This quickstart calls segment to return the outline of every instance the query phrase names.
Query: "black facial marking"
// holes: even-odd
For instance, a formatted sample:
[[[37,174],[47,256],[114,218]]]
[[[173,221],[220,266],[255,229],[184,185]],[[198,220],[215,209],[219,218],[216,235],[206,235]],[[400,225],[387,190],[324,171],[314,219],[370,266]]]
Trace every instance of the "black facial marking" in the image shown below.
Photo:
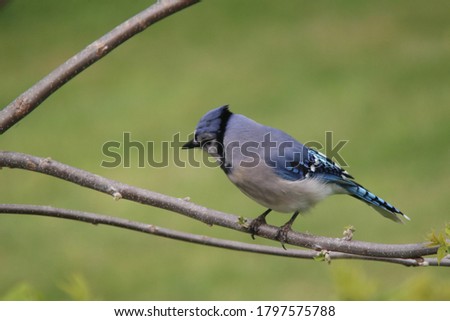
[[[219,157],[220,155],[221,163],[221,167],[225,167],[224,154],[224,137],[229,119],[233,113],[229,111],[227,104],[220,115],[221,122],[220,123],[220,127],[217,133],[217,150]]]

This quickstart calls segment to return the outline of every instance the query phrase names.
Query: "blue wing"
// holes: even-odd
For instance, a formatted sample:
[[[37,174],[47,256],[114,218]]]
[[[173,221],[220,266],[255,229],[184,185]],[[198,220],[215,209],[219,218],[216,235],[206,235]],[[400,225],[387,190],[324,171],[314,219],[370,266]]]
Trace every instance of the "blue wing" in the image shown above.
[[[285,149],[282,153],[278,153],[278,160],[276,163],[275,172],[281,177],[287,180],[295,181],[310,178],[321,180],[328,184],[335,184],[341,187],[350,195],[366,203],[374,208],[378,212],[385,217],[397,222],[402,222],[396,214],[403,215],[406,219],[410,219],[398,209],[389,203],[372,193],[362,186],[354,181],[352,176],[338,165],[321,153],[315,150],[309,148],[295,141],[295,144],[290,148]]]
[[[312,177],[332,183],[346,182],[354,177],[350,175],[338,165],[321,153],[313,149],[308,148],[300,143],[296,142],[291,147],[283,149],[279,148],[276,155],[277,159],[275,169],[276,173],[285,179],[294,181]]]

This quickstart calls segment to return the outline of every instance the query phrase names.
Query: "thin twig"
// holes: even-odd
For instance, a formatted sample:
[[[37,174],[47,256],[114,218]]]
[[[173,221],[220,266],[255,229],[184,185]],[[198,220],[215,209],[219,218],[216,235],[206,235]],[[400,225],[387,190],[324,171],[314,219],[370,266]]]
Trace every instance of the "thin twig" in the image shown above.
[[[4,133],[12,126],[31,112],[53,93],[79,73],[109,53],[114,49],[124,42],[153,24],[170,15],[200,1],[201,0],[161,0],[124,22],[100,38],[92,43],[58,67],[44,78],[19,96],[0,112],[0,134]]]
[[[179,213],[210,225],[217,225],[248,233],[247,229],[241,222],[238,216],[206,208],[181,199],[172,197],[129,185],[99,176],[91,173],[47,158],[43,158],[16,152],[0,151],[0,167],[19,168],[49,175],[101,192],[111,195],[116,199],[122,198],[148,205],[157,207]],[[286,243],[315,250],[324,250],[365,256],[393,258],[420,258],[424,256],[436,254],[437,246],[431,246],[427,243],[409,244],[385,244],[357,241],[349,241],[339,238],[331,238],[300,233],[292,231],[288,233],[288,238]],[[272,240],[276,240],[278,228],[270,225],[262,225],[257,235]]]
[[[0,204],[0,214],[19,214],[44,216],[74,220],[94,224],[100,224],[112,226],[159,236],[193,243],[239,251],[304,259],[314,259],[318,253],[317,251],[292,249],[285,250],[279,247],[260,245],[221,239],[200,235],[177,231],[145,223],[138,222],[110,216],[87,212],[36,205],[14,204]],[[331,260],[344,259],[354,259],[379,261],[410,266],[438,266],[436,258],[425,258],[420,260],[410,259],[387,258],[367,257],[343,253],[329,253]],[[440,262],[440,266],[450,266],[450,259],[444,259]]]

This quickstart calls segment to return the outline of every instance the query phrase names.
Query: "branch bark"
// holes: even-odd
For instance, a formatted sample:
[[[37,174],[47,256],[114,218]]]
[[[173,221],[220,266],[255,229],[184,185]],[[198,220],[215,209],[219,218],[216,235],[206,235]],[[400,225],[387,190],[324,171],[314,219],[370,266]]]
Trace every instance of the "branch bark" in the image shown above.
[[[168,16],[200,1],[201,0],[159,0],[153,5],[124,22],[97,40],[92,43],[58,67],[45,77],[19,96],[0,112],[0,134],[2,134],[19,121],[31,112],[53,93],[79,73],[94,63],[105,56],[121,44],[146,28]]]
[[[109,179],[47,158],[43,158],[16,152],[0,151],[0,167],[18,168],[38,172],[68,181],[112,196],[116,199],[123,198],[132,201],[161,208],[181,214],[210,225],[216,225],[248,233],[247,228],[241,224],[238,216],[206,208],[181,199],[157,193]],[[323,250],[350,254],[368,257],[376,257],[409,259],[436,254],[437,246],[430,247],[428,243],[406,244],[385,244],[356,241],[349,241],[338,238],[331,238],[301,233],[292,231],[288,233],[287,244],[298,246],[315,250]],[[278,228],[270,225],[262,225],[257,235],[275,241]]]
[[[57,208],[47,206],[16,204],[0,204],[0,214],[16,214],[35,215],[74,220],[97,225],[100,224],[112,226],[182,241],[233,250],[255,253],[287,257],[305,259],[313,259],[317,256],[318,252],[313,250],[307,250],[291,249],[285,250],[279,247],[260,245],[221,239],[181,232],[153,225],[100,214]],[[333,252],[329,254],[331,260],[344,259],[350,259],[371,260],[399,264],[406,266],[438,266],[437,259],[433,258],[415,259],[384,258],[380,257],[368,257],[349,254]],[[450,266],[450,260],[443,260],[440,262],[439,266]]]

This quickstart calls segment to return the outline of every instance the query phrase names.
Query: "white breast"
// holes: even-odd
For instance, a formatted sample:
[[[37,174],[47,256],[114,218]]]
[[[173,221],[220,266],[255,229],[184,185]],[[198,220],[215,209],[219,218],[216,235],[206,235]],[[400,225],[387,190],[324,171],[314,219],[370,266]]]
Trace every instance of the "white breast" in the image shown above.
[[[287,212],[291,213],[295,211],[305,212],[319,201],[332,194],[339,192],[338,187],[333,184],[325,184],[324,182],[314,179],[307,179],[295,181],[291,181],[285,180],[276,175],[273,171],[264,165],[260,166],[247,168],[241,167],[234,168],[228,177],[242,192],[260,204],[279,212]]]

